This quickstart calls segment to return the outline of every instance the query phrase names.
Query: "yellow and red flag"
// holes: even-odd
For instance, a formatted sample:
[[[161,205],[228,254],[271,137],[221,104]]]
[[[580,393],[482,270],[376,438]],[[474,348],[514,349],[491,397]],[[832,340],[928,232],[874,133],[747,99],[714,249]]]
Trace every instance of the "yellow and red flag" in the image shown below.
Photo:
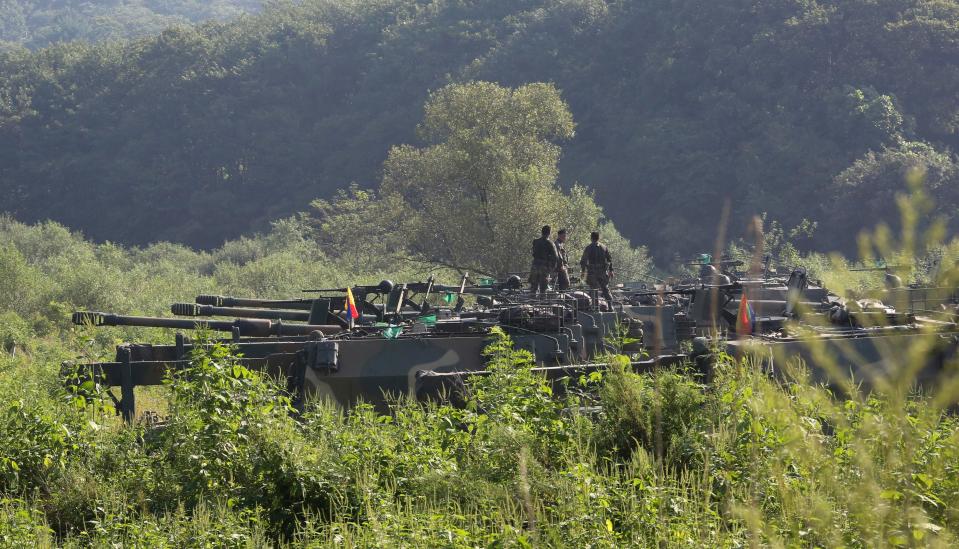
[[[351,288],[347,287],[346,292],[346,315],[350,321],[357,319],[360,315],[356,305],[354,297],[352,293]]]

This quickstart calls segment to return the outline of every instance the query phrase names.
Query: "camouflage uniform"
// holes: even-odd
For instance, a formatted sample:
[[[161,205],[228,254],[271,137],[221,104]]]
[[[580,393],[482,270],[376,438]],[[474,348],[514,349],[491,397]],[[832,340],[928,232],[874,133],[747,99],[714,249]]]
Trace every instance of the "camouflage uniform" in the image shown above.
[[[532,250],[532,254],[533,258],[529,278],[532,293],[536,293],[540,291],[546,292],[548,288],[549,277],[555,272],[558,261],[558,256],[555,244],[548,236],[543,236],[533,241]]]
[[[609,282],[613,267],[611,256],[606,246],[598,242],[592,242],[584,250],[580,263],[582,270],[587,273],[586,280],[587,285],[592,289],[600,289],[604,297],[610,302],[613,300],[609,288]]]
[[[557,267],[555,272],[556,288],[559,291],[567,291],[570,287],[570,281],[568,271],[569,261],[567,252],[564,243],[557,241],[553,242],[556,246],[558,257]]]

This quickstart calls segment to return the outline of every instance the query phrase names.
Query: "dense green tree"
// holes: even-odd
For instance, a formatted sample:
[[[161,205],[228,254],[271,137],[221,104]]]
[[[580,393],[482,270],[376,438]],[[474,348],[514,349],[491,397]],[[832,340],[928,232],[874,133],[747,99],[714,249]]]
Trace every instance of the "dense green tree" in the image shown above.
[[[528,270],[530,243],[544,223],[570,230],[571,256],[586,242],[588,233],[603,224],[603,213],[588,190],[576,185],[568,195],[556,186],[560,151],[557,141],[572,138],[574,127],[572,116],[554,85],[530,84],[513,89],[486,82],[449,85],[430,95],[418,133],[425,146],[394,146],[385,162],[379,199],[373,192],[353,188],[331,201],[315,200],[319,238],[325,248],[359,260],[359,265],[376,265],[400,258],[498,276]],[[635,276],[649,270],[644,250],[634,250],[609,223],[604,228],[614,240],[614,253],[622,252]]]
[[[839,199],[831,210],[827,225],[830,229],[842,232],[856,232],[866,221],[875,225],[883,223],[896,227],[899,220],[899,208],[895,197],[904,193],[901,182],[906,181],[912,173],[920,178],[935,206],[932,213],[955,221],[956,205],[959,200],[959,165],[951,155],[936,150],[927,144],[914,142],[904,142],[899,145],[868,152],[836,177],[835,182]]]
[[[480,83],[445,87],[430,98],[419,134],[429,145],[424,148],[405,146],[393,148],[384,166],[383,194],[399,194],[411,207],[413,230],[412,247],[417,254],[453,265],[469,268],[478,261],[493,273],[504,273],[526,269],[528,242],[538,226],[552,221],[566,199],[555,185],[560,149],[553,141],[573,137],[572,116],[553,86],[532,83],[512,91],[494,84]]]

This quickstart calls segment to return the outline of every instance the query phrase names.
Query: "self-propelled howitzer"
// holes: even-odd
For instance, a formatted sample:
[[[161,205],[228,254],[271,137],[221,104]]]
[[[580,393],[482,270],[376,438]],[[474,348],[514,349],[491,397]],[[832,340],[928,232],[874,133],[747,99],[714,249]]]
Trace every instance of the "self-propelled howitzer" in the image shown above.
[[[359,400],[385,405],[385,395],[425,395],[418,383],[422,373],[457,374],[441,378],[447,380],[485,369],[484,349],[493,338],[491,330],[497,327],[510,335],[518,348],[528,350],[538,364],[552,372],[573,374],[594,357],[615,350],[614,342],[624,328],[632,337],[643,333],[633,310],[631,316],[594,307],[591,300],[560,293],[545,297],[532,296],[516,287],[515,281],[492,286],[467,286],[465,280],[458,286],[416,283],[377,287],[377,297],[363,302],[361,317],[343,326],[343,296],[334,295],[305,300],[261,300],[220,296],[200,296],[197,304],[176,304],[172,312],[194,318],[155,318],[91,312],[76,312],[72,320],[79,325],[156,327],[183,330],[204,329],[231,334],[220,341],[203,341],[203,346],[220,342],[232,346],[240,363],[285,380],[297,403],[309,395],[327,398],[347,408]],[[196,342],[179,332],[175,344],[121,344],[113,361],[88,364],[64,364],[75,381],[97,378],[108,386],[122,388],[118,408],[128,420],[135,417],[135,387],[161,384],[172,373],[188,368]],[[477,296],[477,304],[463,310],[460,299],[465,293]],[[440,305],[422,306],[425,291],[435,292]],[[215,316],[236,313],[233,319],[199,319],[194,315]]]

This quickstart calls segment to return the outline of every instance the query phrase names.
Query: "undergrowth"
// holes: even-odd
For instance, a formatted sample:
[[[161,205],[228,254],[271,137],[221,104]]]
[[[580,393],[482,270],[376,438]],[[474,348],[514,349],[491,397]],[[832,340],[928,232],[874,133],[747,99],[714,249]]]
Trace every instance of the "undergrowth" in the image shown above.
[[[69,308],[110,306],[157,315],[166,300],[221,288],[244,295],[283,296],[297,288],[335,279],[321,254],[304,259],[296,238],[284,238],[287,248],[266,237],[235,243],[207,255],[160,245],[139,251],[89,244],[53,225],[26,228],[0,218],[0,229],[13,246],[0,246],[0,454],[0,546],[131,547],[308,546],[375,547],[674,547],[866,547],[955,546],[959,523],[959,429],[954,408],[957,379],[943,379],[935,396],[910,392],[910,373],[925,360],[923,345],[891,349],[884,355],[904,372],[880,393],[829,390],[795,368],[788,382],[773,380],[751,363],[721,356],[708,382],[677,369],[633,374],[625,357],[610,357],[608,369],[569,382],[562,393],[532,371],[533,359],[498,332],[488,350],[488,375],[467,382],[466,406],[396,400],[385,414],[366,404],[344,411],[323,402],[311,402],[302,413],[293,413],[283,387],[236,361],[229,346],[211,345],[192,357],[190,368],[137,399],[167,417],[161,428],[122,424],[103,388],[92,383],[68,386],[59,375],[63,359],[99,359],[119,340],[167,336],[140,329],[68,330],[63,324]]]
[[[364,404],[345,412],[315,401],[300,416],[292,412],[281,386],[235,361],[228,346],[213,345],[195,355],[190,368],[167,383],[169,419],[161,429],[123,425],[90,395],[81,399],[55,384],[19,382],[52,374],[28,361],[5,359],[0,374],[0,545],[159,546],[183,547],[293,545],[461,547],[492,546],[844,546],[954,546],[959,517],[959,429],[955,418],[926,397],[844,399],[806,379],[783,384],[730,357],[720,361],[708,386],[678,371],[632,374],[623,358],[613,358],[609,368],[590,381],[598,389],[591,397],[553,394],[550,384],[531,371],[532,359],[500,333],[489,351],[490,375],[470,381],[467,407],[396,401],[385,415]]]

